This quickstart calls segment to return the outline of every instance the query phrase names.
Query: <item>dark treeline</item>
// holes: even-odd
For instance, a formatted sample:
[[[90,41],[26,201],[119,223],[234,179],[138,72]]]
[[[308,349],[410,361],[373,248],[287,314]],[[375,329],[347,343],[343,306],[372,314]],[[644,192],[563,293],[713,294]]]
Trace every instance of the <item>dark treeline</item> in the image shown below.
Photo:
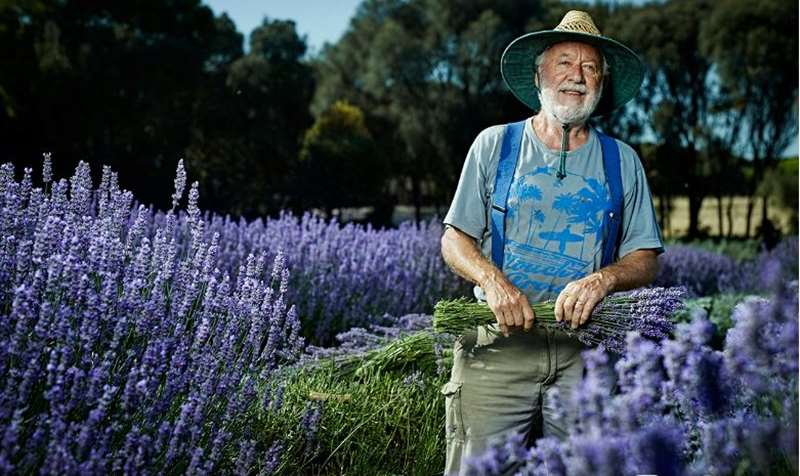
[[[364,0],[342,38],[311,58],[292,21],[268,18],[251,33],[246,55],[242,35],[226,15],[216,16],[197,0],[87,2],[86,1],[0,1],[0,161],[39,169],[42,152],[52,152],[57,176],[67,176],[79,160],[88,161],[97,175],[106,163],[119,173],[120,182],[144,202],[167,208],[176,164],[183,157],[191,178],[200,181],[202,208],[251,218],[289,209],[319,208],[328,212],[339,207],[372,206],[371,222],[388,225],[395,204],[424,205],[448,205],[466,152],[477,132],[492,124],[514,121],[531,114],[506,90],[498,71],[502,51],[513,38],[529,31],[553,28],[569,7],[589,10],[603,33],[633,47],[647,64],[648,71],[642,91],[625,109],[597,122],[599,126],[637,147],[648,171],[654,194],[660,197],[663,218],[675,196],[690,197],[690,236],[699,236],[698,213],[704,198],[716,198],[720,215],[730,212],[731,195],[748,195],[747,231],[757,230],[751,218],[756,196],[769,192],[763,178],[779,181],[783,175],[774,173],[777,159],[797,134],[798,6],[788,0],[673,0],[637,6],[613,4],[586,5],[544,0]]]

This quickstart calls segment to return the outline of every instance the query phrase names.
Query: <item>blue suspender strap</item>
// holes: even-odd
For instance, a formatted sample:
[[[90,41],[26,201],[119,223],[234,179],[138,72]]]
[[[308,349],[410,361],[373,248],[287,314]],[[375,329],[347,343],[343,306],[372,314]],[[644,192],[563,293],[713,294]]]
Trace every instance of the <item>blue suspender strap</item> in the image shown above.
[[[609,266],[614,260],[619,240],[620,224],[622,219],[623,193],[620,166],[619,148],[614,139],[606,135],[596,131],[601,143],[604,170],[611,197],[611,210],[603,218],[603,228],[607,230],[603,247],[601,267]]]
[[[505,221],[507,209],[507,201],[518,158],[521,140],[524,129],[525,120],[506,125],[498,165],[492,199],[491,220],[492,252],[492,260],[499,269],[503,269],[505,236]]]

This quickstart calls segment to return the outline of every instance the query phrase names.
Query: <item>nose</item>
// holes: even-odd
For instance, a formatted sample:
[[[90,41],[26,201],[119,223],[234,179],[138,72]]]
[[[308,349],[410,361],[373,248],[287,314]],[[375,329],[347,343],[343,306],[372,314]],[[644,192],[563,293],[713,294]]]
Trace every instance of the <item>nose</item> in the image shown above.
[[[580,63],[576,63],[571,66],[568,72],[567,77],[576,83],[581,84],[585,82],[585,77],[583,72],[583,68],[581,67]]]

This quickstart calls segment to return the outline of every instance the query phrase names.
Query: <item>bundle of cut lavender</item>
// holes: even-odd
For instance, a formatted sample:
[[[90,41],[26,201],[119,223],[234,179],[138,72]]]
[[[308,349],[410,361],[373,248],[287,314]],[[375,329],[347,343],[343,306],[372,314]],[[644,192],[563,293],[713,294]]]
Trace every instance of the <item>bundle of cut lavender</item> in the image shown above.
[[[554,311],[555,300],[531,304],[535,314],[534,325],[559,330],[576,337],[585,344],[595,346],[602,345],[605,349],[618,353],[624,353],[626,334],[630,331],[637,331],[644,336],[659,340],[668,337],[674,328],[674,323],[671,317],[682,306],[686,291],[684,287],[657,288],[642,288],[634,291],[614,294],[607,297],[597,305],[587,323],[575,329],[571,329],[565,322],[556,322]],[[488,325],[496,322],[495,316],[486,303],[476,302],[463,298],[455,300],[444,300],[437,303],[434,310],[433,321],[434,331],[458,335],[482,325]]]

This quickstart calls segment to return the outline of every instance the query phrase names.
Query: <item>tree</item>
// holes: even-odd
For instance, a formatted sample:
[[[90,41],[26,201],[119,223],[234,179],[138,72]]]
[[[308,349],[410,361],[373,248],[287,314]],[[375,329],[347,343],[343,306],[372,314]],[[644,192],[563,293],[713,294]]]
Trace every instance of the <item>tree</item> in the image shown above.
[[[102,163],[111,165],[120,175],[121,185],[134,191],[140,200],[165,207],[169,200],[169,190],[177,161],[190,141],[189,133],[196,96],[204,84],[203,72],[207,62],[219,49],[208,40],[214,38],[215,20],[212,11],[198,1],[176,0],[137,2],[127,0],[111,2],[46,1],[4,2],[0,5],[0,57],[4,58],[0,78],[0,95],[4,103],[0,113],[0,138],[5,160],[10,159],[20,166],[38,165],[43,151],[53,151],[55,173],[61,176],[67,175],[79,160],[88,160],[97,175]]]
[[[701,49],[715,64],[721,90],[726,92],[729,107],[720,114],[727,116],[730,126],[719,130],[727,134],[732,148],[752,158],[754,174],[748,184],[748,204],[746,230],[750,234],[752,214],[758,189],[767,171],[774,167],[779,155],[797,134],[798,44],[795,38],[788,38],[779,32],[798,31],[798,13],[796,5],[782,0],[767,0],[759,2],[749,2],[745,0],[723,0],[716,3],[713,12],[701,32]],[[762,218],[767,218],[767,196],[762,202]]]
[[[366,126],[363,113],[358,108],[343,101],[338,101],[321,114],[315,123],[305,134],[301,151],[299,169],[295,183],[298,188],[296,198],[303,209],[314,207],[322,208],[329,217],[332,208],[351,206],[362,206],[374,203],[383,194],[387,177],[387,164],[383,155],[378,152]]]
[[[336,45],[327,45],[314,65],[320,82],[312,107],[317,115],[341,98],[364,110],[367,125],[380,149],[389,155],[396,184],[408,183],[409,187],[398,187],[398,200],[406,199],[415,205],[417,219],[422,202],[448,202],[454,190],[467,149],[478,132],[489,125],[518,119],[529,112],[504,89],[499,72],[499,62],[503,48],[517,35],[523,33],[526,22],[543,8],[538,2],[489,1],[481,0],[458,2],[451,0],[368,0],[361,4],[346,33]]]
[[[237,215],[258,216],[276,212],[288,205],[291,191],[289,175],[299,156],[302,134],[312,124],[309,106],[314,86],[312,71],[303,59],[306,49],[305,39],[299,36],[292,21],[266,19],[250,35],[250,52],[246,55],[226,55],[212,81],[215,86],[204,99],[192,131],[192,143],[186,153],[189,169],[197,173],[212,209]],[[230,37],[221,43],[230,51]],[[231,25],[221,25],[227,32]]]
[[[711,109],[710,95],[707,87],[712,67],[711,62],[699,52],[699,35],[703,20],[711,11],[711,1],[671,0],[662,4],[652,4],[626,10],[624,15],[612,15],[607,34],[617,38],[634,48],[647,65],[643,87],[633,107],[645,112],[649,126],[639,131],[640,137],[651,133],[658,141],[660,154],[669,151],[668,164],[659,159],[660,167],[671,166],[677,173],[677,183],[659,190],[663,200],[669,200],[675,192],[689,196],[689,237],[699,236],[699,213],[702,202],[709,190],[705,183],[711,171],[706,159],[707,137],[706,125]]]

